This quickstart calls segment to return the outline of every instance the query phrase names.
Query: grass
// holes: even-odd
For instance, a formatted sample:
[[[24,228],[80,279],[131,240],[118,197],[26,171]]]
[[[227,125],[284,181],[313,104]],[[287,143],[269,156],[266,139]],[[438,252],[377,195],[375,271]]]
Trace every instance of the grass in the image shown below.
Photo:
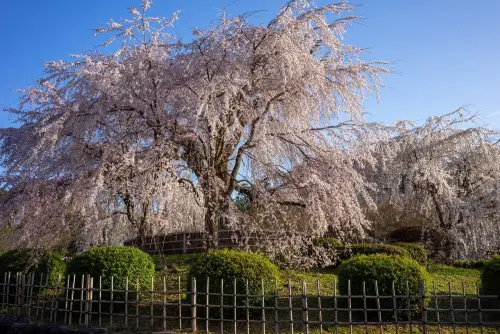
[[[318,290],[322,297],[321,302],[323,308],[331,308],[323,311],[323,321],[332,322],[336,319],[332,310],[332,296],[334,292],[334,283],[337,279],[335,270],[327,269],[312,270],[308,271],[292,269],[281,269],[278,289],[279,297],[277,301],[281,309],[278,318],[284,322],[280,324],[278,333],[289,333],[289,324],[285,321],[289,318],[288,302],[288,283],[294,296],[293,304],[294,332],[303,332],[301,321],[303,314],[302,306],[305,299],[301,296],[304,282],[307,292],[307,301],[309,309],[309,321],[319,321],[318,311],[313,309],[319,304],[317,298]],[[178,303],[182,303],[183,322],[182,327],[187,329],[190,325],[190,299],[185,295],[188,274],[191,266],[199,255],[193,254],[182,254],[184,255],[152,256],[156,266],[155,291],[163,291],[163,283],[165,278],[165,289],[171,293],[166,300],[170,305],[167,310],[167,315],[175,318],[179,311]],[[467,269],[438,265],[431,265],[429,269],[430,280],[434,283],[436,294],[449,294],[450,290],[454,294],[474,295],[476,291],[476,286],[480,281],[480,271],[475,269]],[[154,313],[157,318],[164,311],[162,307],[163,295],[159,293],[152,296],[147,297],[136,306],[132,303],[128,309],[130,317],[128,326],[135,327],[135,313],[140,314],[138,329],[145,329],[150,327],[149,315],[152,309],[150,300],[160,304],[154,306]],[[429,325],[426,333],[471,333],[499,333],[495,328],[481,328],[471,326],[467,329],[463,326],[450,327],[444,326]],[[382,325],[383,333],[424,333],[423,328],[419,326],[400,326]],[[469,311],[469,321],[476,321],[477,316],[472,310],[477,307],[468,295],[466,299],[453,299],[453,308],[462,308],[465,301],[468,305]],[[274,333],[274,300],[266,305],[266,332]],[[352,333],[381,333],[380,326],[367,326],[352,326]],[[439,300],[441,315],[441,321],[446,321],[450,317],[447,313],[451,300],[445,298]],[[349,333],[349,326],[333,326],[323,325],[323,333]],[[118,333],[122,329],[127,331],[123,318],[116,315],[114,326]],[[209,329],[214,333],[220,333],[219,320],[210,321]],[[261,327],[259,323],[251,323],[250,328],[250,333],[261,333]],[[233,327],[232,320],[227,319],[224,325],[224,332],[232,332]],[[179,328],[178,321],[170,318],[167,322],[167,328]],[[319,334],[319,325],[311,323],[309,334]],[[163,320],[156,318],[153,325],[155,329],[161,330]],[[362,320],[363,314],[359,311],[353,311],[353,320]],[[347,312],[339,311],[339,320],[347,321]],[[247,331],[245,326],[242,322],[238,327],[238,333]],[[463,321],[463,315],[456,311],[456,321]],[[199,329],[204,329],[204,320],[200,319],[198,323]],[[428,320],[435,321],[435,316],[429,311]],[[433,307],[435,300],[429,298],[428,307]],[[339,308],[345,307],[346,301],[339,300]],[[199,317],[203,318],[205,312],[201,306]],[[175,333],[187,333],[181,330]]]
[[[457,268],[449,266],[436,264],[431,264],[429,270],[430,284],[427,288],[428,293],[433,293],[435,288],[436,294],[446,294],[451,292],[453,294],[477,294],[476,285],[480,283],[480,270],[474,269]],[[288,294],[288,283],[289,281],[293,293],[302,293],[302,282],[306,282],[306,288],[309,293],[314,294],[319,290],[322,295],[332,295],[334,291],[334,283],[337,279],[335,270],[327,269],[312,270],[282,269],[280,273],[280,284],[278,288],[279,294]],[[181,289],[186,287],[189,270],[191,265],[197,258],[198,254],[180,254],[178,255],[154,255],[153,258],[157,268],[157,275],[156,280],[158,284],[162,283],[163,277],[167,277],[167,290],[173,291],[178,289],[179,281],[180,277]]]
[[[480,275],[481,271],[476,269],[468,269],[451,267],[451,266],[433,264],[430,266],[429,273],[431,278],[431,282],[434,283],[435,290],[437,294],[444,294],[448,293],[459,294],[477,294],[476,287],[480,282]]]

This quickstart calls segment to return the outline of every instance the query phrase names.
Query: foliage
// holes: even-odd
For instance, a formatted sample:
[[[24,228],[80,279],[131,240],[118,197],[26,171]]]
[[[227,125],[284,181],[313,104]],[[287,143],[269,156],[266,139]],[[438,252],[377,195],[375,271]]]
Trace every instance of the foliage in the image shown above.
[[[401,227],[394,230],[389,233],[388,237],[392,240],[399,242],[412,243],[417,242],[421,242],[422,240],[423,233],[422,228],[421,226],[410,226],[406,227]]]
[[[363,280],[366,285],[366,295],[376,296],[375,281],[377,282],[379,295],[393,295],[392,287],[393,281],[396,295],[407,295],[407,285],[410,294],[421,294],[421,283],[428,280],[428,275],[424,268],[418,264],[415,260],[398,256],[382,254],[377,254],[373,255],[359,255],[341,263],[337,270],[337,274],[339,278],[339,291],[347,296],[350,282],[350,295],[363,295]],[[389,309],[393,307],[393,300],[380,300],[381,308]],[[412,309],[418,309],[421,301],[417,298],[410,299]],[[407,300],[397,300],[397,308],[402,309],[407,308]],[[384,319],[392,319],[394,312],[382,312]],[[405,312],[401,311],[401,316],[405,316]],[[367,308],[377,308],[372,305]],[[375,312],[370,312],[373,317]],[[360,302],[360,300],[354,300],[354,302]]]
[[[273,295],[275,290],[275,280],[279,280],[279,270],[270,260],[260,254],[225,249],[212,251],[207,254],[200,256],[191,268],[189,275],[189,289],[192,289],[191,283],[192,279],[196,279],[197,291],[204,292],[208,286],[210,292],[219,292],[224,291],[228,293],[232,293],[236,287],[236,294],[246,294],[247,284],[248,283],[249,305],[258,305],[262,297],[258,297],[264,292],[265,295]],[[244,296],[237,299],[237,305],[245,307],[246,303]],[[210,304],[219,304],[220,300],[215,300]],[[227,303],[232,304],[232,297],[228,298]],[[205,299],[199,294],[200,302]],[[239,309],[243,314],[245,309]]]
[[[403,248],[408,252],[409,257],[413,259],[423,266],[426,266],[428,261],[428,257],[427,253],[425,249],[422,244],[416,243],[408,243],[398,242],[400,243],[396,243],[392,244],[392,245]]]
[[[484,293],[488,295],[496,295],[500,296],[500,287],[499,283],[500,271],[500,256],[496,256],[489,260],[485,265],[481,273],[481,285]]]
[[[64,279],[66,274],[66,263],[60,254],[36,249],[15,249],[0,254],[0,273],[11,272],[11,276],[19,272],[26,274],[35,273],[35,280],[41,279],[43,274],[43,282],[48,279],[48,284],[54,284],[58,282],[59,278]]]
[[[89,274],[96,281],[102,276],[102,287],[106,289],[110,289],[112,278],[114,290],[125,290],[127,277],[129,281],[128,286],[129,290],[142,289],[150,289],[151,285],[151,281],[155,274],[155,265],[150,256],[139,249],[134,247],[122,246],[103,246],[92,248],[72,258],[68,265],[68,274],[75,274],[78,279],[83,275]],[[116,294],[114,298],[121,299],[125,297],[121,294]]]
[[[318,246],[326,248],[340,249],[344,248],[344,243],[341,241],[335,238],[328,237],[325,237],[321,238],[317,238],[313,240],[313,245]]]
[[[330,225],[344,233],[361,232],[370,224],[363,214],[364,204],[373,205],[362,177],[357,168],[371,160],[370,152],[353,149],[370,141],[381,126],[363,122],[362,103],[367,94],[378,91],[382,84],[380,76],[389,72],[384,62],[366,62],[361,59],[363,49],[343,43],[344,30],[358,18],[350,13],[356,8],[343,2],[318,6],[308,0],[290,0],[269,22],[257,25],[248,22],[245,15],[227,16],[206,30],[194,29],[192,38],[181,38],[168,31],[178,18],[177,11],[171,18],[151,17],[148,11],[151,1],[144,0],[142,9],[131,9],[131,17],[94,31],[110,35],[105,46],[119,39],[119,46],[78,56],[70,62],[60,61],[46,62],[46,76],[24,90],[20,107],[10,109],[20,127],[0,131],[0,149],[7,187],[12,190],[1,209],[4,221],[23,228],[25,235],[42,234],[53,235],[82,221],[88,242],[106,242],[104,235],[113,236],[135,232],[140,242],[148,234],[190,228],[205,229],[209,246],[213,246],[218,223],[258,225],[269,224],[277,229],[299,230],[319,236]],[[232,202],[234,193],[249,192],[247,210],[237,210]],[[34,242],[32,238],[22,237],[23,242]]]
[[[350,254],[354,255],[365,255],[378,254],[397,255],[407,257],[409,256],[409,252],[405,248],[393,245],[383,244],[365,243],[360,244],[355,244],[347,246],[347,250]]]
[[[480,260],[458,260],[454,262],[453,266],[457,268],[477,269],[481,269],[491,260],[487,259],[482,259]]]
[[[498,188],[500,177],[500,149],[499,132],[477,124],[479,120],[477,116],[461,108],[454,112],[437,117],[430,117],[422,125],[416,126],[401,123],[397,135],[377,143],[372,147],[379,163],[367,167],[365,173],[377,186],[376,196],[379,205],[389,204],[399,212],[411,213],[424,225],[422,230],[430,232],[440,239],[428,241],[433,245],[426,245],[427,249],[438,248],[448,262],[461,258],[479,258],[496,251],[500,242],[500,200]]]

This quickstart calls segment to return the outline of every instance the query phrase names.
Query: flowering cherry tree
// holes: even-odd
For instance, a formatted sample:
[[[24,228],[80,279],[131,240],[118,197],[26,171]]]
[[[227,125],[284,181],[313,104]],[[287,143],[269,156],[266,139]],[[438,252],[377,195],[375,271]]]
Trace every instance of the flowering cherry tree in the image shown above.
[[[500,134],[479,124],[477,116],[462,108],[454,112],[438,117],[431,117],[421,126],[404,125],[400,126],[396,136],[390,140],[379,142],[374,146],[375,155],[380,160],[376,170],[369,173],[371,180],[378,184],[379,203],[389,203],[397,212],[406,213],[421,223],[424,229],[432,232],[436,248],[443,250],[447,259],[463,257],[480,257],[492,252],[497,252],[500,241],[500,194],[499,190],[500,172]]]
[[[113,52],[94,52],[76,57],[72,62],[56,61],[45,64],[46,76],[24,91],[20,108],[8,110],[16,115],[20,127],[1,130],[1,151],[5,172],[4,182],[8,188],[26,189],[12,194],[12,198],[3,204],[3,213],[12,224],[26,224],[30,233],[39,233],[47,221],[67,229],[73,218],[83,222],[91,235],[101,224],[119,221],[132,227],[139,236],[177,226],[201,226],[206,231],[208,245],[213,247],[219,223],[263,222],[268,228],[286,227],[287,217],[298,214],[302,218],[301,229],[308,233],[320,233],[332,224],[337,231],[362,231],[367,224],[361,208],[370,200],[357,167],[371,160],[369,151],[354,154],[353,146],[361,137],[367,140],[374,129],[362,122],[362,101],[366,94],[377,91],[382,84],[379,75],[388,72],[384,63],[370,63],[360,60],[363,49],[342,43],[344,29],[358,18],[349,13],[354,9],[343,2],[318,7],[308,0],[293,0],[280,9],[271,21],[263,25],[251,25],[245,15],[224,18],[220,23],[207,29],[196,29],[192,41],[184,42],[168,32],[177,18],[177,12],[170,19],[148,16],[150,1],[144,0],[140,9],[131,9],[131,18],[95,30],[110,37],[104,44],[121,43]],[[251,196],[254,210],[242,215],[232,201],[238,193]],[[43,193],[31,193],[33,185],[50,187],[60,184],[60,195],[52,194],[49,201]],[[35,211],[42,220],[30,221]]]

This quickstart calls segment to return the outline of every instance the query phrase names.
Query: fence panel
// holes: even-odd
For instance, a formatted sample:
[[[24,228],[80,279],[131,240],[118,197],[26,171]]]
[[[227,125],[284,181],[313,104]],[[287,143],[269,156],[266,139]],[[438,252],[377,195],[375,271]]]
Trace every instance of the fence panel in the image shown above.
[[[426,286],[423,281],[418,292],[406,288],[406,293],[398,294],[393,282],[390,295],[379,294],[379,282],[361,282],[362,290],[351,289],[356,282],[349,282],[347,294],[339,294],[337,282],[333,282],[333,293],[323,293],[319,281],[308,287],[305,281],[295,287],[290,280],[284,284],[278,281],[268,282],[260,281],[260,291],[249,292],[248,280],[238,285],[236,280],[221,282],[219,291],[210,291],[210,279],[199,286],[194,278],[188,287],[181,287],[181,277],[176,277],[174,284],[168,283],[166,277],[156,283],[152,277],[150,286],[140,286],[138,280],[126,279],[124,288],[120,289],[113,285],[113,278],[110,286],[103,286],[101,277],[95,278],[85,274],[81,278],[73,275],[51,279],[46,275],[7,273],[0,276],[0,310],[2,314],[25,317],[40,321],[72,326],[77,323],[84,327],[96,327],[114,329],[130,328],[154,331],[169,331],[231,333],[291,333],[298,332],[309,333],[366,332],[397,332],[448,333],[453,332],[500,333],[500,296],[482,295],[477,285],[475,294],[467,293],[463,283],[460,293],[454,293],[449,283],[447,293],[437,293],[434,285]],[[362,291],[354,295],[352,291]]]

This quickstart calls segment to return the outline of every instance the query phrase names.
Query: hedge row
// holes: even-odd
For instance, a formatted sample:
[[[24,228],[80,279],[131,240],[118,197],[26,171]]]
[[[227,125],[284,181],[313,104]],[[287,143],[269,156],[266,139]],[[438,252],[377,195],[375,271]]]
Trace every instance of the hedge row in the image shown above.
[[[55,284],[60,278],[64,278],[66,274],[66,263],[60,254],[36,249],[31,249],[21,249],[11,250],[1,254],[0,257],[0,273],[6,273],[6,272],[27,274],[28,273],[35,273],[37,278],[44,276],[43,281],[48,280],[48,283]]]

